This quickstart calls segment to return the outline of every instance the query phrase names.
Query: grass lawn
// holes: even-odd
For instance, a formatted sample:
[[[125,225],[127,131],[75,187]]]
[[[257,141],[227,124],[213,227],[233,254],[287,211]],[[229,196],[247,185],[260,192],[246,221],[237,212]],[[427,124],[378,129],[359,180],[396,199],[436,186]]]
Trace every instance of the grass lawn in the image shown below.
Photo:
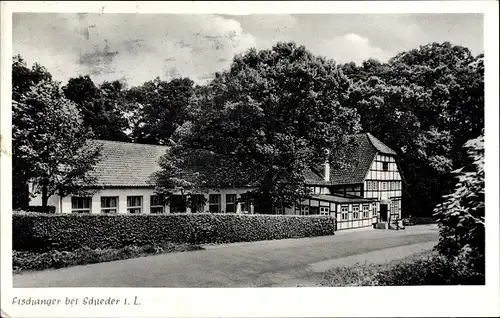
[[[36,271],[74,266],[114,261],[152,255],[197,250],[203,249],[200,245],[186,244],[167,243],[162,245],[128,246],[118,249],[98,249],[82,248],[72,251],[63,251],[53,250],[45,252],[23,251],[12,251],[13,263],[13,273],[16,274],[28,271]]]
[[[319,286],[335,287],[346,286],[393,286],[416,285],[484,285],[484,275],[470,271],[465,263],[447,261],[435,251],[427,251],[416,253],[400,260],[396,260],[381,264],[369,263],[357,264],[350,266],[336,267],[326,272]]]

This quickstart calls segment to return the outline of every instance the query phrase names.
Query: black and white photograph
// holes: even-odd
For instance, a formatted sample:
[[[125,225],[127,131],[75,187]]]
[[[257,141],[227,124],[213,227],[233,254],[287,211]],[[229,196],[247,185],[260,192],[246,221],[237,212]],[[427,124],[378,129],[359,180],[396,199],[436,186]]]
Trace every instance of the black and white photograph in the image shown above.
[[[487,228],[498,240],[498,209],[498,190],[494,201],[486,203],[486,180],[498,183],[498,140],[486,150],[485,138],[498,138],[498,88],[493,103],[496,112],[485,111],[485,73],[489,72],[487,41],[493,41],[498,81],[498,38],[487,38],[485,12],[343,12],[287,13],[286,2],[273,2],[285,12],[247,14],[155,11],[146,13],[93,10],[52,10],[9,10],[10,50],[2,50],[2,115],[9,114],[8,130],[2,120],[2,221],[8,212],[9,233],[2,224],[2,241],[9,240],[8,271],[11,292],[1,306],[5,316],[13,316],[7,308],[54,310],[62,305],[64,311],[78,316],[77,307],[140,307],[153,300],[133,294],[133,290],[155,288],[159,303],[162,290],[244,291],[272,291],[335,290],[338,294],[356,287],[367,298],[380,296],[378,286],[406,287],[473,286],[498,292],[498,285],[486,284],[498,278],[498,268],[487,267],[487,259],[498,258],[498,242],[488,250]],[[410,302],[412,308],[421,304],[396,294],[366,306],[392,307],[392,303]],[[87,294],[50,296],[43,291],[85,288]],[[105,293],[103,287],[128,291],[128,298]],[[498,28],[498,3],[485,1],[482,8],[497,8],[494,19]],[[34,294],[14,293],[18,290],[34,290]],[[5,83],[4,66],[11,72]]]

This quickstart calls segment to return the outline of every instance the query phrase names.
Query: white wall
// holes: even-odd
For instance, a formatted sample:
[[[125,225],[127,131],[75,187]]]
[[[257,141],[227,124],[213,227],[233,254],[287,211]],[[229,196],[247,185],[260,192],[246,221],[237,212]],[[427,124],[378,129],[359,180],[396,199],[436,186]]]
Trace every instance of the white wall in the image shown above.
[[[387,201],[396,200],[401,200],[402,192],[402,178],[394,157],[392,156],[377,154],[365,178],[364,185],[364,198],[373,198],[379,201],[383,200]],[[370,190],[368,183],[370,181],[377,181],[377,190]],[[388,171],[383,171],[383,162],[388,162]],[[401,218],[401,206],[400,204],[398,214]],[[385,183],[386,189],[382,190],[382,183]],[[378,202],[377,207],[377,211],[380,212],[380,205]],[[388,207],[390,214],[390,204],[389,202]]]

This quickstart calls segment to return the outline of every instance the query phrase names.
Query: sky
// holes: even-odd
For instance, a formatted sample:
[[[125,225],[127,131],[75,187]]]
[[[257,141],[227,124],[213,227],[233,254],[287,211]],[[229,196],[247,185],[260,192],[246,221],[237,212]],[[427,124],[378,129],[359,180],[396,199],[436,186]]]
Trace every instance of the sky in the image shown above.
[[[312,53],[334,59],[339,63],[354,62],[358,64],[369,58],[375,58],[383,62],[399,53],[428,43],[449,41],[453,44],[468,47],[475,56],[483,51],[483,14],[375,14],[275,15],[193,15],[112,13],[108,14],[48,13],[13,13],[13,54],[20,54],[29,65],[36,62],[46,67],[56,80],[66,83],[69,78],[87,74],[97,83],[119,79],[125,81],[128,86],[137,86],[156,77],[166,80],[176,77],[188,77],[201,84],[212,78],[215,72],[228,68],[234,55],[241,53],[252,47],[267,49],[279,41],[293,41],[300,45],[305,45]]]

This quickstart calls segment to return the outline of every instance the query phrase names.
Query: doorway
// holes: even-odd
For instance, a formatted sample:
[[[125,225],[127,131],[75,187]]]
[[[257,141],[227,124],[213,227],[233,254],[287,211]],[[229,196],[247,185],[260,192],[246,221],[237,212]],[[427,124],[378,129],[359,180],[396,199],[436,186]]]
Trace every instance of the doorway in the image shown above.
[[[380,204],[380,218],[382,222],[387,222],[388,218],[387,216],[388,212],[388,205],[386,204]]]

